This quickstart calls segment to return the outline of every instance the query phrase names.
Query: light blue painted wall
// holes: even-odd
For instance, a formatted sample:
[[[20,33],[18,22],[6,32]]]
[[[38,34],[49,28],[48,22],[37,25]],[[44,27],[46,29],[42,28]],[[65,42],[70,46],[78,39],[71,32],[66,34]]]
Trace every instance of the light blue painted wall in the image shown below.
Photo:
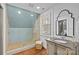
[[[7,5],[7,12],[9,16],[8,15],[9,20],[10,28],[32,28],[34,24],[36,19],[37,19],[38,14],[37,14],[33,12],[32,12],[19,8],[9,5]],[[18,11],[21,11],[21,14],[18,14]],[[35,16],[30,16],[32,14]]]
[[[7,5],[7,10],[9,22],[9,27],[10,25],[9,32],[9,40],[13,42],[22,41],[28,40],[27,41],[27,43],[29,39],[31,42],[32,38],[33,34],[32,36],[32,30],[36,20],[37,20],[38,14],[36,14],[36,13],[25,10],[24,10],[20,8],[15,7],[10,5]],[[21,14],[18,14],[18,11],[21,11]],[[34,16],[33,17],[29,15],[33,14]]]
[[[23,41],[27,40],[25,41],[32,40],[32,28],[9,28],[9,38],[11,41],[12,42]]]

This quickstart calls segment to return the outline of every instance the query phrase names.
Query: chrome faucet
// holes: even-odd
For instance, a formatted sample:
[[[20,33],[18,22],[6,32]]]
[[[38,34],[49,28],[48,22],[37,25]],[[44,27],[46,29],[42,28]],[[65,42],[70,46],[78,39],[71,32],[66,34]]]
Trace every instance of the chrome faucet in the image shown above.
[[[63,36],[60,38],[63,40],[65,40],[65,37]]]

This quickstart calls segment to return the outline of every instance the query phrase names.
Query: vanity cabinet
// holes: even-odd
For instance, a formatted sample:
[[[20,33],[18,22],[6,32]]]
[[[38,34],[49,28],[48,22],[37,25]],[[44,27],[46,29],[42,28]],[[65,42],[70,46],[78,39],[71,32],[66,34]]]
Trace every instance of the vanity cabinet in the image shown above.
[[[67,47],[63,46],[59,44],[57,44],[54,42],[47,41],[47,43],[48,55],[74,55],[74,50],[71,49]]]

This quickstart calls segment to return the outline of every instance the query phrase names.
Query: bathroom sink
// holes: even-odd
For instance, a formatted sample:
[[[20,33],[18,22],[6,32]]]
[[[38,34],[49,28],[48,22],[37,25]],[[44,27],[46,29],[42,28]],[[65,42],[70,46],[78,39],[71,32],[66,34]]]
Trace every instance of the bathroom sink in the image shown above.
[[[54,40],[55,42],[62,43],[67,43],[67,41],[63,40]]]

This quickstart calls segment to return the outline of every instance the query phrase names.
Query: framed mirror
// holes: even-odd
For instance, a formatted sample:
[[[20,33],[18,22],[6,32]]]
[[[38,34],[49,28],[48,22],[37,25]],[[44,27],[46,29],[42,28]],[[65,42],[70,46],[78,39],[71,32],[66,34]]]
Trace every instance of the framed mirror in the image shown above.
[[[64,10],[60,10],[62,11],[58,14],[56,22],[56,35],[63,36],[74,36],[74,17],[72,17],[72,13],[70,12],[68,11],[70,10],[65,9]]]

